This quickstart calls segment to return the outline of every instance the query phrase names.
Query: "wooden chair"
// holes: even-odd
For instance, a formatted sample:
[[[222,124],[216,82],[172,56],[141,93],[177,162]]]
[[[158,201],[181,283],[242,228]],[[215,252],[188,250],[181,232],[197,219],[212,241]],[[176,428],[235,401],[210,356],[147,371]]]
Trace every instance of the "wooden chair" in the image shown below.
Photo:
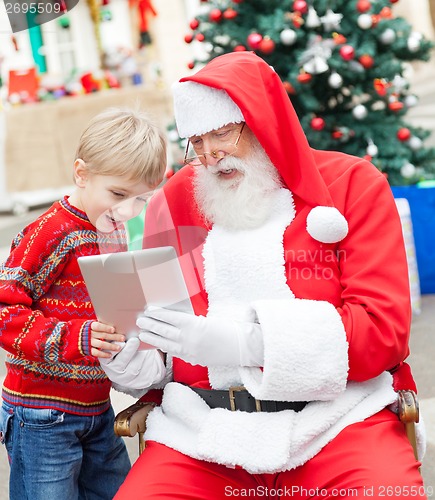
[[[419,422],[419,403],[415,392],[411,390],[398,390],[398,415],[400,420],[405,426],[407,435],[413,449],[416,460],[418,460],[417,445],[415,428],[415,424]]]
[[[144,435],[146,428],[146,420],[149,413],[157,404],[153,402],[139,401],[117,414],[115,419],[114,430],[118,436],[133,437],[137,434],[139,441],[139,453],[142,453],[145,447]],[[419,420],[419,408],[417,396],[413,390],[398,390],[398,416],[401,422],[405,425],[408,438],[412,446],[416,460],[418,460],[416,438],[415,425]]]
[[[146,429],[146,420],[149,413],[157,404],[153,402],[139,401],[118,413],[115,419],[114,430],[116,435],[124,437],[133,437],[138,433],[139,445],[139,455],[145,448],[144,434]]]

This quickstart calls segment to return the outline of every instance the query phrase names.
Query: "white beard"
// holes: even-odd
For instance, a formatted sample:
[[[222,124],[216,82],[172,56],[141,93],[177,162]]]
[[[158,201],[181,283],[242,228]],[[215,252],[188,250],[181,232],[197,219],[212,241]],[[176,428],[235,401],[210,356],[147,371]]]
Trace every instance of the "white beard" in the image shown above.
[[[265,222],[271,212],[271,206],[274,192],[282,186],[279,173],[259,143],[252,144],[252,151],[248,158],[242,159],[232,156],[224,158],[215,166],[201,166],[196,169],[194,183],[194,195],[200,212],[209,223],[217,224],[229,229],[250,229],[258,227]],[[220,170],[235,169],[241,172],[242,176],[238,176],[233,180],[222,178],[217,174]]]

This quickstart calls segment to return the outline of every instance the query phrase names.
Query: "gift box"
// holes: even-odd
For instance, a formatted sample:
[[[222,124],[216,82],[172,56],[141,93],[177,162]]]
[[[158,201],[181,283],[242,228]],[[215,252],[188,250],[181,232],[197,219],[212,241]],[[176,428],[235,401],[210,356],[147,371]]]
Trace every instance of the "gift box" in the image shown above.
[[[419,277],[421,294],[428,294],[435,293],[435,185],[428,183],[421,183],[420,185],[392,187],[393,194],[395,198],[405,198],[408,202],[410,210],[415,247],[415,251]]]

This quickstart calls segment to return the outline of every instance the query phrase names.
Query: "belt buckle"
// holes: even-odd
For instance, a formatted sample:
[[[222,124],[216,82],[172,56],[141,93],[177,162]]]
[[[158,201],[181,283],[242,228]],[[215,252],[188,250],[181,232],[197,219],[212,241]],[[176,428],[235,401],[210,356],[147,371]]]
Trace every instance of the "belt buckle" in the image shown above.
[[[235,392],[247,391],[245,390],[247,389],[243,386],[233,386],[228,389],[229,395],[230,407],[231,411],[236,411],[235,396]],[[256,409],[257,413],[262,411],[261,406],[261,402],[258,400],[254,398],[255,400]]]

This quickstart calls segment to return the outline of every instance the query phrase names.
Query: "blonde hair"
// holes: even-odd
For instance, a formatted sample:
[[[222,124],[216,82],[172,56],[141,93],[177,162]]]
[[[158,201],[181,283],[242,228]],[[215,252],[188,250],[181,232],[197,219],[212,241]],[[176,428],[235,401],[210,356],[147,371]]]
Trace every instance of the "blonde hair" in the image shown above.
[[[109,108],[95,116],[88,125],[81,135],[75,157],[84,161],[88,170],[91,174],[108,175],[126,175],[134,181],[142,181],[154,187],[160,183],[164,175],[167,160],[166,151],[166,139],[163,133],[150,119],[146,113],[138,109],[132,109],[124,108]]]

